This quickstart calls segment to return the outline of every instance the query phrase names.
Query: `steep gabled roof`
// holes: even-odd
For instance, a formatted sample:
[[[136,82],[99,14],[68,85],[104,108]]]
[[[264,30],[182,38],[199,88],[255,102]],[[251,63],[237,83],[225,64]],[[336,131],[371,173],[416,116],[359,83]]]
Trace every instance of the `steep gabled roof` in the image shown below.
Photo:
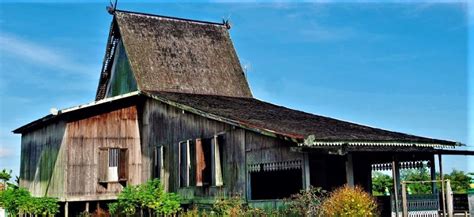
[[[241,98],[220,96],[148,91],[144,93],[151,97],[181,108],[185,110],[193,111],[202,115],[263,133],[269,133],[290,138],[299,141],[310,138],[314,140],[311,145],[340,145],[344,144],[355,145],[384,145],[407,146],[433,146],[442,145],[454,146],[459,144],[455,142],[435,139],[417,136],[370,127],[313,114],[287,108],[258,100],[254,98]]]
[[[120,37],[123,42],[139,90],[147,90],[229,96],[238,97],[252,97],[251,92],[225,24],[198,21],[147,14],[116,10],[110,36]],[[96,100],[105,98],[105,88],[109,74],[103,72],[99,85]]]

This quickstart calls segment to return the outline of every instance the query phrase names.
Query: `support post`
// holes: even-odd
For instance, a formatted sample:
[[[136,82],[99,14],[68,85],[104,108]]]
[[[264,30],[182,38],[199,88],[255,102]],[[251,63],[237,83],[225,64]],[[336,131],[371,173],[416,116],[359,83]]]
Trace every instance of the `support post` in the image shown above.
[[[436,176],[435,169],[436,171],[435,164],[435,159],[434,155],[433,155],[430,160],[430,172],[431,180],[433,180],[432,185],[432,193],[433,195],[437,194],[436,184],[437,183],[433,181],[436,180]]]
[[[447,214],[449,217],[453,217],[453,200],[452,191],[450,183],[450,179],[446,180],[446,194],[447,210]]]
[[[68,211],[68,207],[69,205],[67,201],[65,203],[64,212],[64,216],[69,216],[68,213],[69,209]]]
[[[399,182],[399,165],[398,160],[396,156],[393,157],[392,166],[392,173],[394,185],[394,198],[395,206],[394,204],[395,210],[395,216],[399,217]]]
[[[403,217],[408,217],[408,212],[407,195],[407,187],[405,182],[402,182],[402,200],[403,208],[402,206],[403,210],[402,210],[403,212]]]
[[[445,200],[446,202],[445,196],[445,192],[444,179],[442,163],[442,155],[440,154],[438,154],[438,158],[439,164],[441,184],[442,204],[442,209],[443,217],[447,216],[446,215],[446,205]]]
[[[309,190],[310,186],[310,173],[309,158],[308,153],[304,153],[303,156],[303,186],[305,190]]]
[[[351,153],[349,153],[347,154],[346,167],[346,179],[348,186],[353,187],[354,187],[354,176],[353,161],[353,157]]]
[[[89,213],[89,202],[86,202],[85,207],[85,212],[88,213]]]

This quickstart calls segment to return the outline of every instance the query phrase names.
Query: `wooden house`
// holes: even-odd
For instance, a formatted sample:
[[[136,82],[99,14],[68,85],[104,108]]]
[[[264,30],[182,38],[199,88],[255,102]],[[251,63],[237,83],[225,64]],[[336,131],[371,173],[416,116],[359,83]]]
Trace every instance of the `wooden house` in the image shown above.
[[[422,137],[384,130],[294,110],[255,99],[252,94],[229,35],[227,24],[216,23],[116,10],[113,17],[95,101],[88,104],[60,110],[18,128],[14,132],[22,135],[21,152],[20,184],[37,196],[45,195],[59,198],[69,214],[93,209],[115,199],[124,186],[140,184],[152,178],[160,178],[166,190],[181,194],[184,204],[208,204],[218,197],[239,195],[247,202],[255,205],[273,203],[311,185],[331,189],[344,184],[358,184],[370,191],[371,185],[370,171],[378,165],[405,162],[433,161],[437,148],[457,146],[455,142]]]

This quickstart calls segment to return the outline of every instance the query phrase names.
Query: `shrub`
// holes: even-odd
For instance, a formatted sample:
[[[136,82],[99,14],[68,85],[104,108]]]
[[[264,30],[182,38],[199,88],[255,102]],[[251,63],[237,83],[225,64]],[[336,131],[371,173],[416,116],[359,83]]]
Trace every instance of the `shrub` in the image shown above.
[[[288,214],[292,214],[300,216],[313,216],[318,214],[320,206],[322,201],[325,197],[327,193],[326,191],[316,187],[311,186],[309,190],[301,190],[300,193],[292,195],[287,201],[287,210]]]
[[[374,198],[366,192],[360,187],[357,186],[353,188],[346,185],[337,189],[331,193],[329,197],[325,200],[323,202],[320,209],[322,216],[358,216],[362,217],[369,216],[378,216],[377,204]]]
[[[35,215],[46,216],[53,215],[59,212],[59,206],[57,200],[58,199],[46,197],[32,197],[26,189],[22,188],[15,187],[11,187],[6,190],[0,192],[0,206],[4,207],[10,214],[14,216],[20,214],[30,214]]]
[[[242,199],[238,196],[232,196],[234,197],[226,198],[221,198],[219,199],[213,204],[212,211],[219,216],[242,216],[245,212]]]
[[[165,192],[159,180],[157,179],[153,179],[141,185],[132,186],[128,186],[124,188],[122,192],[118,195],[118,199],[116,202],[109,204],[109,210],[112,214],[119,215],[117,214],[133,215],[139,212],[143,213],[144,210],[153,210],[156,214],[165,215],[169,215],[177,213],[180,209],[180,199],[177,195],[173,193],[169,193]]]

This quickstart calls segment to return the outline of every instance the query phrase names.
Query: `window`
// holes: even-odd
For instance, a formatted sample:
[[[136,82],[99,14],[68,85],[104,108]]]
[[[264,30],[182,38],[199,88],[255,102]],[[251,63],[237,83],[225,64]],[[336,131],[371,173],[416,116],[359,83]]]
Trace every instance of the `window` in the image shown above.
[[[158,178],[161,180],[163,180],[164,176],[164,147],[162,146],[157,146],[159,147],[155,147],[154,151],[153,169],[154,178]]]
[[[108,150],[109,157],[108,158],[108,162],[107,181],[111,182],[112,181],[118,181],[118,173],[119,157],[119,153],[120,153],[118,148],[112,148]]]
[[[211,138],[205,139],[197,139],[195,143],[195,163],[196,167],[195,178],[196,186],[223,186],[222,170],[221,166],[222,156],[222,147],[224,143],[224,139],[223,135],[222,135]]]
[[[99,182],[115,182],[126,181],[128,176],[128,149],[112,148],[100,148],[99,151]]]
[[[196,139],[195,151],[196,155],[196,186],[206,186],[211,185],[212,180],[211,159],[211,139]]]
[[[179,143],[179,167],[180,187],[188,187],[190,184],[190,178],[189,180],[190,174],[190,144],[190,140],[187,140],[187,141]]]

